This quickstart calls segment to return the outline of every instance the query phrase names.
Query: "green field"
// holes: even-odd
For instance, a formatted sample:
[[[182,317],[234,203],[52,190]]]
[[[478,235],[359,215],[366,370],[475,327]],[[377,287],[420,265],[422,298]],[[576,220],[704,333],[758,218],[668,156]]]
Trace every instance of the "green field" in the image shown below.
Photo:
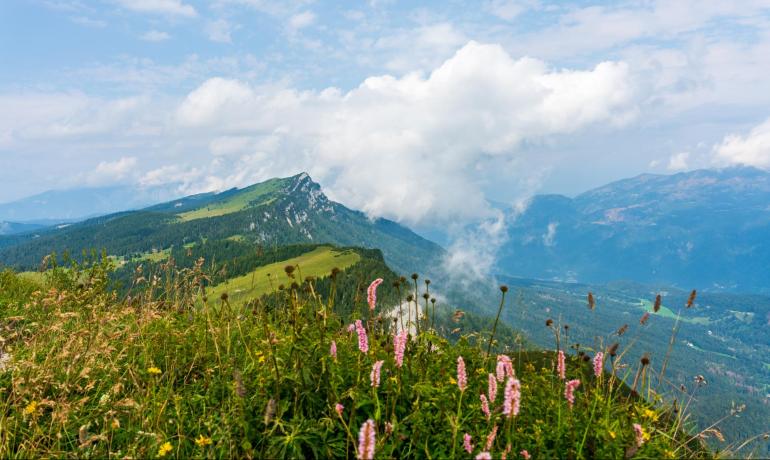
[[[209,291],[209,298],[219,298],[222,293],[227,293],[232,304],[241,303],[270,292],[282,283],[288,285],[293,281],[288,278],[284,271],[284,267],[288,265],[298,266],[299,271],[295,272],[297,276],[301,273],[302,277],[311,276],[320,277],[328,275],[334,267],[344,269],[360,261],[360,255],[351,250],[340,250],[324,246],[315,249],[300,256],[264,266],[246,275],[234,278],[213,287]],[[269,283],[272,279],[273,286]],[[268,274],[272,275],[270,280]]]
[[[190,221],[198,219],[221,216],[237,212],[244,209],[255,202],[258,204],[269,203],[270,199],[266,199],[260,203],[260,198],[267,198],[268,195],[279,190],[280,184],[283,182],[279,179],[274,179],[245,188],[237,194],[223,201],[212,203],[202,208],[178,214],[182,221]]]
[[[45,274],[40,272],[26,271],[28,272],[24,272],[18,273],[19,278],[32,282],[41,286],[45,285]]]
[[[705,325],[710,323],[710,320],[706,317],[688,317],[683,313],[679,321]],[[661,304],[660,310],[656,314],[663,317],[674,319],[678,316],[669,308]],[[654,303],[645,299],[640,299],[640,303],[639,305],[644,311],[652,313],[654,312]]]

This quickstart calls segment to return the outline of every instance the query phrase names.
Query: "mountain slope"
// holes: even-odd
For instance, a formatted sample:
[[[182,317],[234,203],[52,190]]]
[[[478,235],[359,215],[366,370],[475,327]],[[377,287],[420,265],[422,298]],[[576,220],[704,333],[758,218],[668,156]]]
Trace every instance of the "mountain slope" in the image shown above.
[[[770,292],[770,275],[766,270],[770,257],[770,173],[750,168],[732,168],[723,170],[702,170],[668,176],[646,174],[589,191],[572,199],[558,195],[537,195],[523,214],[509,217],[509,239],[501,252],[499,270],[511,275],[583,282],[605,282],[622,279],[704,289],[763,292]]]
[[[92,219],[63,228],[46,230],[35,234],[2,238],[0,244],[0,263],[22,268],[35,267],[48,253],[68,251],[78,255],[83,249],[105,248],[110,255],[127,256],[194,243],[208,239],[221,239],[235,236],[265,245],[281,245],[295,243],[331,243],[343,246],[377,247],[381,249],[389,265],[400,271],[424,271],[444,252],[440,247],[394,222],[383,219],[371,220],[361,213],[329,200],[318,185],[305,173],[288,178],[271,180],[242,189],[234,189],[218,194],[195,195],[138,211],[119,213]]]

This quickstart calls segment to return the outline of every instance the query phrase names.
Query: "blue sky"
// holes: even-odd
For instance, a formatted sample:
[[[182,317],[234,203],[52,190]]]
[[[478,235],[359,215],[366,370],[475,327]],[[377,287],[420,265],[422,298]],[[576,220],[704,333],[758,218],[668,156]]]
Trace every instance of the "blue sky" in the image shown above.
[[[372,214],[415,224],[490,218],[489,200],[516,205],[535,192],[576,193],[608,181],[647,172],[667,173],[696,168],[743,164],[770,168],[770,1],[651,0],[607,3],[518,0],[415,2],[391,1],[133,0],[3,0],[0,11],[0,203],[48,189],[125,183],[143,187],[173,187],[180,194],[223,189],[307,170],[333,198]]]

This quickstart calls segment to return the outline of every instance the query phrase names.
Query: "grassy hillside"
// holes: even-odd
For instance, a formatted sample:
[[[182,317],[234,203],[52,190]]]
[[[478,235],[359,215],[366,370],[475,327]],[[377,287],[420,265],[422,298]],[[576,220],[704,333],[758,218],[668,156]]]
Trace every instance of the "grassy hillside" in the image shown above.
[[[0,457],[259,457],[369,457],[370,447],[358,439],[371,439],[375,457],[473,457],[487,453],[495,458],[530,455],[535,458],[708,457],[695,435],[688,435],[675,412],[643,402],[618,380],[626,366],[638,367],[618,356],[606,359],[600,373],[579,356],[567,357],[564,378],[560,377],[555,353],[508,348],[496,339],[492,355],[486,355],[490,331],[471,331],[451,342],[445,338],[467,321],[461,311],[439,311],[443,325],[426,316],[416,325],[417,333],[398,343],[387,321],[379,321],[390,302],[379,297],[370,310],[365,292],[369,280],[379,274],[386,278],[381,293],[411,293],[418,281],[400,279],[377,261],[368,266],[363,258],[347,270],[322,278],[303,277],[296,268],[281,275],[287,289],[241,306],[203,290],[208,275],[201,267],[174,269],[170,280],[156,274],[146,283],[149,287],[124,298],[109,290],[108,261],[47,272],[43,288],[5,271],[0,278],[0,311],[3,334],[3,368],[0,373]],[[646,395],[647,381],[643,375],[635,389]],[[489,416],[481,405],[481,394],[491,400]],[[565,395],[566,381],[581,383]],[[418,299],[429,285],[420,281]],[[368,277],[360,296],[361,278],[364,272]]]

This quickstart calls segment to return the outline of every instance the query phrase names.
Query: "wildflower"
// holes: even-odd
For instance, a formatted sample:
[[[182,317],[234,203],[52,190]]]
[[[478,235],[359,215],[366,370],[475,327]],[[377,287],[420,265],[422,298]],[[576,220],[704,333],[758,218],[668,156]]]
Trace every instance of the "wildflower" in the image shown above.
[[[212,444],[212,439],[204,436],[202,434],[195,440],[195,444],[200,447],[204,447]]]
[[[490,373],[488,376],[488,393],[489,399],[492,403],[496,400],[497,388],[497,381],[495,377],[495,375]]]
[[[491,449],[494,444],[498,429],[498,425],[495,425],[490,433],[488,434],[487,438],[486,449],[487,451],[491,450]]]
[[[160,446],[157,455],[159,457],[163,457],[173,450],[173,448],[170,442],[166,442]]]
[[[26,415],[31,415],[35,413],[38,405],[36,401],[32,400],[24,409],[23,412]]]
[[[564,352],[561,349],[558,353],[557,367],[558,375],[561,380],[566,380],[566,360]]]
[[[335,406],[335,411],[337,412],[338,416],[342,417],[342,414],[345,406],[340,403],[336,403]]]
[[[575,400],[574,392],[576,388],[581,384],[580,380],[575,379],[567,382],[566,381],[564,394],[565,398],[569,403],[571,409]]]
[[[477,460],[492,460],[492,457],[490,453],[488,452],[481,452],[474,458]]]
[[[522,450],[521,452],[520,450],[520,454],[525,460],[529,460],[531,457],[527,450]]]
[[[609,430],[608,432],[609,436],[613,439],[616,439],[616,434],[613,430]]]
[[[473,449],[472,442],[471,444],[472,439],[471,435],[465,432],[464,437],[464,448],[469,454],[472,453]]]
[[[521,388],[519,380],[511,377],[508,380],[505,388],[503,414],[509,418],[518,415],[520,407]]]
[[[373,460],[375,452],[375,446],[376,440],[374,420],[368,419],[361,427],[359,435],[358,460]]]
[[[153,366],[148,368],[147,371],[149,374],[156,375],[160,374],[163,372],[158,368]]]
[[[649,312],[645,312],[643,316],[641,317],[640,322],[641,325],[645,325],[648,320],[650,316],[650,314]]]
[[[356,329],[355,324],[352,323],[347,326],[347,332],[351,333],[352,332]]]
[[[498,382],[502,382],[506,377],[512,377],[514,373],[513,372],[512,362],[510,358],[506,355],[498,355],[497,360],[496,374]]]
[[[488,420],[490,417],[490,413],[489,404],[486,395],[482,394],[480,396],[481,404],[481,408],[482,412]]]
[[[358,335],[359,346],[359,350],[363,353],[367,353],[369,349],[368,344],[368,340],[366,331],[362,324],[361,320],[356,320],[355,325],[356,331]]]
[[[376,305],[376,292],[378,287],[383,281],[383,279],[379,278],[373,281],[369,286],[367,292],[367,298],[370,310],[373,311]]]
[[[597,352],[594,358],[593,359],[593,367],[595,376],[598,377],[601,375],[603,367],[603,359],[604,355],[603,352]]]
[[[457,359],[457,385],[461,392],[465,390],[467,386],[467,379],[465,365],[463,358],[460,355]]]
[[[384,362],[383,360],[379,360],[374,363],[372,369],[370,376],[371,384],[372,387],[379,387],[380,383],[380,378],[381,368]]]
[[[637,423],[633,423],[633,427],[635,434],[635,438],[637,446],[637,447],[641,447],[645,441],[646,435],[641,425]]]
[[[394,349],[396,365],[399,369],[403,366],[403,362],[405,350],[408,338],[408,329],[400,332],[394,336]]]
[[[336,362],[337,356],[337,348],[336,341],[332,340],[331,342],[330,349],[330,355]]]
[[[111,425],[112,429],[116,429],[120,428],[120,423],[118,419],[113,419],[111,423]]]

